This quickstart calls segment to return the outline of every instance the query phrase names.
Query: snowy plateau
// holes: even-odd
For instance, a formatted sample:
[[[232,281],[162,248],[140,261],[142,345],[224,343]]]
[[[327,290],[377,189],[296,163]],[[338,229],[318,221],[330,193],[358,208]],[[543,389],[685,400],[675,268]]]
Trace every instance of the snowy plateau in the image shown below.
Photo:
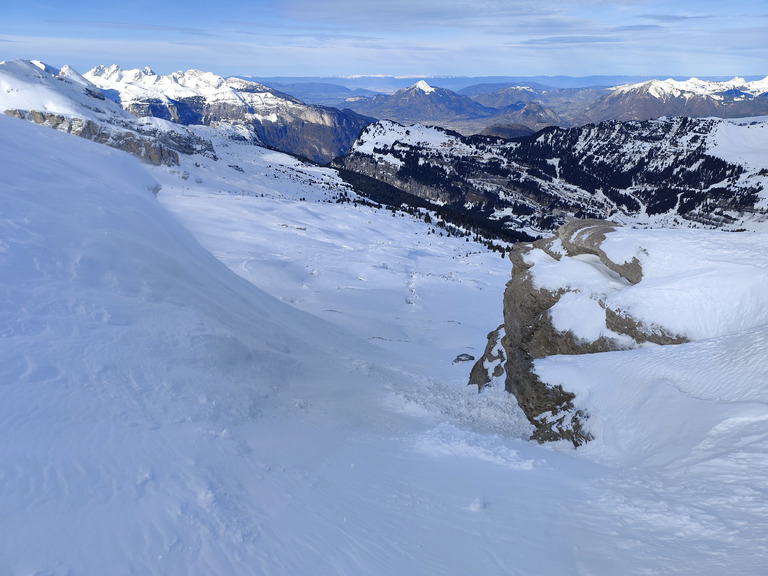
[[[0,108],[57,115],[57,129],[0,114],[0,575],[274,575],[446,574],[467,575],[765,574],[768,562],[768,234],[762,221],[747,221],[744,231],[617,228],[602,244],[614,261],[638,260],[645,275],[631,287],[587,257],[554,258],[532,250],[528,262],[539,286],[572,294],[551,313],[558,328],[589,337],[604,330],[600,300],[631,311],[636,319],[685,335],[688,343],[665,346],[646,344],[622,351],[536,359],[535,370],[543,382],[572,391],[594,439],[582,446],[528,441],[532,427],[501,380],[478,390],[467,385],[470,363],[455,361],[463,354],[481,356],[488,331],[499,325],[511,262],[468,238],[437,234],[423,220],[366,203],[332,171],[259,146],[236,126],[183,126],[158,119],[136,119],[112,102],[85,95],[88,80],[69,72],[56,93],[45,82],[0,79]],[[178,163],[150,162],[61,130],[86,114],[103,129],[177,135],[198,144],[177,153]],[[742,142],[742,125],[726,124],[718,144],[721,157],[744,156],[766,169],[763,144]]]

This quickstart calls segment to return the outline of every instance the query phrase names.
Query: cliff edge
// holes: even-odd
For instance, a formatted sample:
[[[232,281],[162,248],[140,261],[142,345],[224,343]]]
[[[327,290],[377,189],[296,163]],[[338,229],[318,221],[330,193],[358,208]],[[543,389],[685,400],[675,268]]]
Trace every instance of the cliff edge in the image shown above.
[[[601,220],[575,220],[558,229],[555,236],[528,244],[517,243],[511,252],[512,276],[505,289],[503,335],[500,339],[504,357],[505,389],[514,395],[528,418],[536,428],[531,438],[540,441],[570,440],[576,447],[593,438],[584,425],[588,413],[573,408],[574,394],[559,385],[552,386],[539,380],[534,368],[534,360],[548,356],[596,353],[634,348],[647,342],[660,345],[685,343],[688,339],[659,325],[637,320],[622,304],[623,300],[615,297],[643,280],[642,247],[635,247],[635,253],[630,256],[615,248],[608,252],[603,245],[607,236],[619,227],[614,223]],[[477,384],[479,391],[491,378],[486,368],[494,365],[498,375],[498,349],[490,340],[498,341],[501,330],[490,333],[485,355],[473,367],[470,384]]]

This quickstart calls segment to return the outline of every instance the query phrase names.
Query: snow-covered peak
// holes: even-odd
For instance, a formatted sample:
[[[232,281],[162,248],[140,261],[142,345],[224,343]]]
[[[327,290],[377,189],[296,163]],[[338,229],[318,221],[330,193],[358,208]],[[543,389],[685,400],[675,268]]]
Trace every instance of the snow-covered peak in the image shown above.
[[[425,94],[429,94],[435,91],[435,89],[429,85],[426,81],[422,80],[413,85],[410,89],[415,89],[423,91]]]
[[[58,74],[59,70],[39,60],[31,60],[28,62],[40,70],[49,74],[55,75]]]
[[[68,65],[64,65],[59,71],[57,75],[58,78],[66,79],[73,82],[85,87],[93,88],[93,84],[86,79],[79,73]]]
[[[747,82],[744,78],[736,77],[728,81],[721,82],[701,80],[695,77],[682,81],[672,79],[660,80],[652,80],[644,82],[617,86],[613,88],[614,94],[622,94],[632,92],[639,92],[646,93],[654,97],[661,99],[684,96],[700,96],[711,97],[730,90],[736,90],[753,95],[758,95],[768,91],[768,76],[761,80]]]
[[[11,110],[19,110],[45,112],[70,117],[89,119],[123,118],[133,119],[117,105],[104,99],[95,86],[69,66],[57,69],[39,61],[23,60],[14,60],[0,63],[0,111]]]
[[[116,64],[108,67],[98,66],[85,74],[86,78],[101,88],[119,91],[121,103],[125,107],[137,102],[152,100],[163,102],[200,97],[211,103],[225,103],[236,106],[262,107],[265,101],[272,101],[280,99],[263,85],[234,78],[226,79],[213,73],[195,69],[177,71],[168,75],[158,75],[148,67],[141,69],[122,70]],[[249,93],[245,97],[242,92]]]
[[[114,64],[110,66],[99,65],[84,74],[93,81],[93,78],[98,77],[108,80],[112,80],[119,79],[122,73],[122,70],[118,65]]]

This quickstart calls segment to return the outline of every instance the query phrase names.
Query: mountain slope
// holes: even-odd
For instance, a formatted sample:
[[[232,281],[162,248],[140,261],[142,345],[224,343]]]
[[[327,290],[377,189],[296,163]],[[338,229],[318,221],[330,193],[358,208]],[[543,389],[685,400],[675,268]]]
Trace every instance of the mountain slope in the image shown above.
[[[319,106],[308,105],[258,83],[236,78],[225,79],[214,74],[197,70],[180,71],[167,76],[158,76],[149,69],[122,70],[116,64],[108,67],[98,66],[83,76],[104,90],[127,110],[137,116],[153,116],[184,124],[212,125],[221,121],[251,126],[265,145],[325,164],[345,151],[361,130],[370,120],[352,112]]]
[[[152,163],[173,165],[178,164],[178,153],[210,152],[210,144],[194,135],[183,127],[161,120],[139,120],[105,97],[102,91],[67,66],[57,69],[38,61],[15,60],[8,62],[0,62],[0,110],[9,115],[25,119],[127,151]]]
[[[495,111],[478,104],[469,98],[443,88],[433,87],[422,80],[412,86],[399,90],[392,95],[379,95],[368,99],[364,98],[355,98],[348,102],[349,107],[364,114],[378,118],[392,120],[404,123],[415,122],[435,123],[457,118],[461,119],[491,116]]]
[[[764,122],[734,122],[712,119],[673,118],[642,122],[611,122],[568,129],[548,129],[513,142],[489,137],[464,137],[438,129],[381,122],[367,127],[348,155],[336,161],[337,166],[377,179],[411,194],[438,203],[446,203],[513,228],[524,228],[532,234],[555,228],[572,217],[594,216],[662,226],[699,225],[737,228],[765,217],[768,165],[757,151],[768,142],[768,125]]]
[[[380,119],[385,119],[405,124],[420,123],[439,126],[466,134],[473,134],[481,131],[486,127],[496,124],[521,124],[535,130],[548,126],[562,123],[555,113],[535,103],[511,103],[499,108],[486,106],[468,97],[446,89],[431,86],[422,80],[412,86],[399,90],[392,95],[380,95],[370,98],[352,98],[344,104],[361,113]]]
[[[601,121],[609,119],[626,120],[643,120],[668,116],[709,117],[734,118],[756,116],[768,114],[768,103],[762,95],[768,93],[768,78],[759,81],[747,82],[740,78],[735,78],[727,82],[715,82],[703,81],[693,78],[686,81],[664,80],[653,80],[637,84],[624,85],[616,87],[608,94],[598,99],[587,107],[585,114],[593,121]]]

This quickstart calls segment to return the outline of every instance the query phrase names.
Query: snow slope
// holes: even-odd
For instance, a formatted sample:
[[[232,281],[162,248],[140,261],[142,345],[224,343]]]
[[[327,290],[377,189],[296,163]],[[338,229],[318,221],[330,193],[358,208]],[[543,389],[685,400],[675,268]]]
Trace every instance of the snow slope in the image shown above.
[[[305,166],[285,156],[226,141],[220,161],[184,156],[178,168],[146,167],[123,153],[16,119],[0,117],[0,154],[4,168],[0,199],[0,389],[0,574],[686,574],[760,574],[768,558],[765,536],[768,531],[764,379],[763,327],[676,347],[543,361],[536,368],[551,381],[562,377],[588,409],[598,438],[583,449],[538,446],[521,439],[530,429],[498,385],[479,395],[465,385],[470,365],[452,363],[459,352],[479,353],[500,309],[509,263],[463,239],[436,236],[418,221],[363,206],[327,202],[342,190],[329,170]],[[667,429],[674,409],[683,408],[683,426]],[[718,381],[730,373],[738,384],[727,394]],[[634,393],[617,394],[616,373]],[[730,243],[713,247],[726,259]],[[162,183],[158,199],[148,190]]]
[[[38,61],[15,60],[0,62],[0,107],[2,111],[18,109],[55,113],[69,118],[74,117],[105,122],[135,122],[135,118],[125,111],[117,104],[107,99],[89,82],[76,72],[67,66],[57,69]]]

